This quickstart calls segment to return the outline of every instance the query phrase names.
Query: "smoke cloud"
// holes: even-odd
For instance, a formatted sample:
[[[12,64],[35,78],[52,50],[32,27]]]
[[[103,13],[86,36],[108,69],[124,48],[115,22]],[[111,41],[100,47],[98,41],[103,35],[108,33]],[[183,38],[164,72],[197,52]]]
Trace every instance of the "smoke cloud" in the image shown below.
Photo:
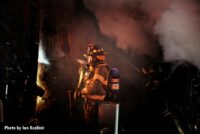
[[[119,48],[126,49],[133,49],[138,51],[143,54],[158,56],[159,50],[159,46],[161,46],[163,51],[164,59],[166,61],[173,61],[179,59],[183,59],[188,61],[194,64],[200,68],[200,60],[198,59],[200,56],[199,49],[200,51],[200,37],[199,39],[200,31],[200,2],[193,0],[141,0],[143,1],[135,0],[114,0],[106,1],[98,0],[94,1],[90,0],[84,0],[86,7],[93,13],[94,13],[98,21],[99,26],[101,33],[116,40],[116,43]],[[156,43],[157,39],[159,43]]]
[[[142,7],[142,3],[136,0],[130,1],[132,0],[112,0],[106,1],[98,0],[94,1],[90,0],[84,0],[86,7],[92,12],[96,15],[101,33],[116,40],[116,46],[120,48],[125,50],[129,49],[133,49],[139,53],[156,56],[157,49],[153,41],[148,35],[148,34],[145,30],[143,23],[144,18],[145,20],[146,14],[143,12]]]
[[[159,35],[159,40],[163,48],[164,52],[164,58],[166,61],[170,61],[182,59],[186,60],[192,63],[200,68],[200,59],[199,61],[200,53],[199,54],[200,47],[200,37],[199,39],[200,33],[200,4],[194,1],[181,0],[177,0],[170,5],[169,9],[165,12],[164,13],[161,18],[157,23],[154,28],[155,28],[155,33]]]

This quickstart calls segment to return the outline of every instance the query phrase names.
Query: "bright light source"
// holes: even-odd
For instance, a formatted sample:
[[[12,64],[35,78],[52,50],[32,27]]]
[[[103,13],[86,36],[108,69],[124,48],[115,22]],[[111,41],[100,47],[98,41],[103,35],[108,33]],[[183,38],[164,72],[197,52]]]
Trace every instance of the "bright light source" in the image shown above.
[[[38,59],[38,63],[48,64],[47,65],[49,64],[48,58],[47,60],[42,44],[42,41],[40,40],[39,44],[39,48]]]

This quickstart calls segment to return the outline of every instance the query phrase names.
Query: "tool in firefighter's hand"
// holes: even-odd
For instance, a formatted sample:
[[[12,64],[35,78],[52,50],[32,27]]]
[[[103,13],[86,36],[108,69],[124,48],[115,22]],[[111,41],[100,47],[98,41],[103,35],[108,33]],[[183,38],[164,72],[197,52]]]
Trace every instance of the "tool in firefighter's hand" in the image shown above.
[[[80,63],[79,76],[78,85],[76,90],[74,94],[74,99],[76,100],[77,97],[81,96],[81,91],[80,93],[82,82],[83,82],[83,78],[84,74],[88,67],[87,66],[87,65],[85,61],[81,59],[77,59],[77,62]]]

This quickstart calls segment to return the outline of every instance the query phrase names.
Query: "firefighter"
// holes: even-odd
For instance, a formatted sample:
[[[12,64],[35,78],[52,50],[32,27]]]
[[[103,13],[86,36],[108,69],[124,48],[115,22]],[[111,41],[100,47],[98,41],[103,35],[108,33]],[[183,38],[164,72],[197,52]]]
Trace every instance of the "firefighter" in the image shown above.
[[[87,59],[88,71],[86,71],[86,72],[83,79],[84,81],[84,86],[81,91],[81,94],[85,101],[84,102],[83,108],[84,110],[84,118],[87,125],[88,126],[93,126],[92,128],[95,129],[97,125],[97,121],[98,113],[97,115],[98,109],[98,103],[104,100],[106,96],[108,83],[109,71],[108,65],[107,65],[105,61],[106,57],[106,53],[104,52],[103,48],[101,48],[96,44],[89,44],[88,47],[87,54],[85,54],[85,56]],[[91,128],[91,127],[89,128],[90,130]]]

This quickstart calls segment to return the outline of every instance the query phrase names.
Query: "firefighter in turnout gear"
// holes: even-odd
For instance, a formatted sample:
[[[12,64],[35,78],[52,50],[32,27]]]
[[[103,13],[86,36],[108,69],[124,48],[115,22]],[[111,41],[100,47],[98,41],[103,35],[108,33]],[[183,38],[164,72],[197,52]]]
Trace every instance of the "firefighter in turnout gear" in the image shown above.
[[[106,64],[105,59],[106,54],[103,49],[103,48],[98,47],[98,45],[96,44],[89,44],[88,47],[87,54],[83,55],[87,58],[87,68],[89,68],[85,72],[83,76],[83,80],[84,84],[83,88],[81,90],[81,95],[84,99],[83,109],[84,111],[84,118],[86,123],[89,128],[87,129],[91,129],[92,126],[93,130],[96,126],[97,124],[98,113],[97,115],[98,109],[98,103],[104,100],[106,96],[108,83],[109,71],[108,65]],[[92,130],[91,133],[93,133]]]

